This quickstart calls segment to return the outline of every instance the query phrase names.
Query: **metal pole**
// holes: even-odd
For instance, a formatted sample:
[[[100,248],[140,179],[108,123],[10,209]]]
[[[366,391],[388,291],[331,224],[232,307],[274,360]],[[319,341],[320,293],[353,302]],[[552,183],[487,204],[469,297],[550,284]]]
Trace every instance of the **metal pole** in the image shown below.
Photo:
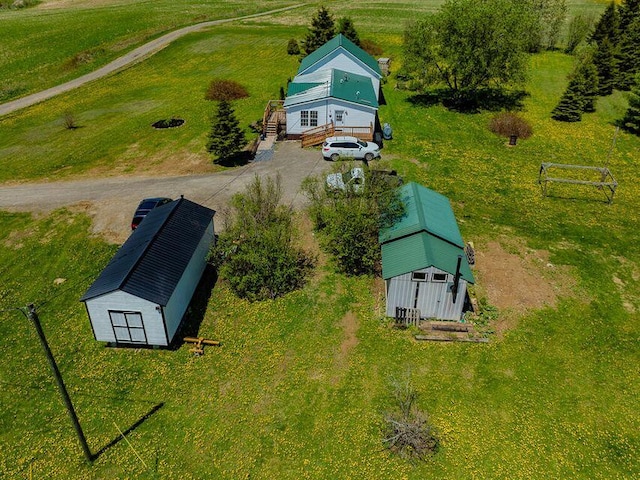
[[[44,334],[34,305],[30,304],[27,308],[27,316],[32,322],[36,330],[52,370],[67,410],[77,434],[79,440],[86,460],[91,463],[93,458],[72,403],[67,391],[61,375],[51,351]]]

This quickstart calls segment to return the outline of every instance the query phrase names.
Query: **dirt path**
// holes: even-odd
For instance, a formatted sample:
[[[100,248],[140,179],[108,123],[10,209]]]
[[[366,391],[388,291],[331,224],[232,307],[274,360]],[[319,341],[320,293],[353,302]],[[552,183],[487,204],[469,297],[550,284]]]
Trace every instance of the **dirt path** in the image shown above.
[[[94,71],[70,81],[53,87],[0,105],[0,116],[6,115],[15,111],[25,108],[81,86],[94,80],[99,79],[143,60],[158,52],[175,40],[185,35],[218,25],[235,21],[265,16],[297,8],[305,4],[297,4],[291,6],[255,14],[226,19],[204,22],[182,28],[166,34],[139,47]]]
[[[300,207],[307,199],[298,191],[302,180],[309,175],[318,173],[328,168],[319,151],[312,149],[301,150],[299,142],[287,141],[276,144],[275,153],[271,160],[251,163],[245,166],[214,174],[166,177],[110,177],[99,179],[78,180],[43,183],[33,183],[10,186],[0,186],[0,210],[45,213],[61,207],[72,207],[88,213],[93,219],[93,232],[115,243],[122,243],[128,236],[131,217],[140,199],[147,197],[162,196],[176,198],[182,195],[217,211],[216,224],[220,226],[231,195],[241,191],[257,175],[264,177],[281,175],[283,191],[283,202],[294,207]]]

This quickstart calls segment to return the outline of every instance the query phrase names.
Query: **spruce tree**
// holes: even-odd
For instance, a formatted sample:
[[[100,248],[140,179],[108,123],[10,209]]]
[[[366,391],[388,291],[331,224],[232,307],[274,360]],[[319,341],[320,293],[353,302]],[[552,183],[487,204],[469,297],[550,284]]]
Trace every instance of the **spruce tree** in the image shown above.
[[[618,72],[616,80],[616,87],[622,90],[630,90],[634,84],[635,77],[640,71],[640,14],[638,14],[635,19],[631,22],[621,36],[618,65],[617,63]]]
[[[559,121],[570,122],[577,122],[581,120],[582,112],[584,111],[585,103],[582,94],[584,89],[582,77],[576,72],[576,73],[570,81],[568,86],[561,98],[558,104],[551,113],[552,118]]]
[[[323,5],[312,18],[312,24],[303,42],[305,53],[308,55],[327,42],[335,36],[335,24],[332,16],[327,9]]]
[[[339,19],[338,30],[339,32],[358,46],[360,46],[360,41],[359,36],[351,19],[347,17]]]
[[[218,108],[212,120],[211,131],[208,138],[207,151],[217,156],[216,163],[231,158],[239,153],[245,145],[245,137],[231,105],[228,101],[223,100],[219,102]]]
[[[590,37],[590,41],[600,45],[604,39],[608,39],[612,45],[616,45],[618,41],[620,19],[618,13],[614,0],[607,7],[596,24],[594,31]]]
[[[613,46],[608,38],[604,38],[597,47],[594,55],[593,60],[598,72],[599,94],[603,96],[609,95],[612,93],[617,73],[615,53]]]
[[[582,90],[581,94],[584,102],[583,111],[588,113],[596,111],[595,107],[595,103],[597,99],[599,90],[598,76],[598,72],[591,56],[587,56],[582,62],[578,69],[580,75],[582,79]]]
[[[640,135],[640,81],[636,81],[636,85],[629,95],[629,107],[621,123],[623,128],[628,131],[637,135]]]
[[[618,10],[619,14],[619,23],[620,31],[623,32],[627,29],[636,18],[640,17],[640,0],[624,0],[620,6]]]

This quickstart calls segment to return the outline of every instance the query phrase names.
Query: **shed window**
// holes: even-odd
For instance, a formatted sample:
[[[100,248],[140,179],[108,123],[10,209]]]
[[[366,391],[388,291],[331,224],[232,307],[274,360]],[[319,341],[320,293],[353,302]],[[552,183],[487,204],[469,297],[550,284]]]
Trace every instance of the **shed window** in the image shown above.
[[[336,110],[335,113],[336,121],[339,122],[343,122],[343,117],[344,111],[342,110]]]
[[[424,272],[412,272],[412,280],[415,281],[427,281],[428,279],[428,273]]]
[[[447,276],[449,276],[445,273],[433,273],[432,278],[432,282],[446,282],[447,280]]]
[[[314,127],[318,125],[318,112],[316,111],[309,111],[310,115],[309,126],[310,126]]]
[[[141,314],[140,312],[109,311],[109,314],[116,341],[116,342],[127,343],[137,343],[146,344],[147,341]]]

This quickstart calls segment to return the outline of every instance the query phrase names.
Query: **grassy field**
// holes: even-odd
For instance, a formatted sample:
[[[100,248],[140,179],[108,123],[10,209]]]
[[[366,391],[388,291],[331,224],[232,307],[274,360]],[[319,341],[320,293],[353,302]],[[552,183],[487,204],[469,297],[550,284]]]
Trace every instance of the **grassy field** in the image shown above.
[[[555,305],[534,309],[501,311],[498,322],[507,327],[487,345],[414,343],[410,332],[392,331],[382,317],[383,296],[379,284],[371,278],[344,278],[323,265],[306,288],[277,301],[250,304],[234,298],[222,281],[215,286],[200,326],[200,335],[221,340],[223,345],[195,359],[184,346],[177,351],[110,349],[94,342],[84,307],[77,301],[117,248],[89,235],[91,220],[71,208],[40,217],[0,212],[0,432],[0,478],[284,478],[485,478],[524,479],[541,478],[628,479],[640,477],[640,384],[638,380],[640,304],[640,255],[636,245],[640,191],[636,181],[640,138],[620,133],[614,153],[607,159],[616,120],[625,109],[625,98],[619,92],[598,102],[598,113],[586,115],[580,124],[554,123],[548,116],[563,90],[573,59],[557,52],[533,57],[522,115],[534,125],[534,136],[512,149],[486,129],[492,113],[461,115],[437,106],[417,106],[409,92],[394,89],[393,78],[384,86],[387,102],[379,116],[394,127],[394,140],[385,143],[384,156],[407,179],[416,180],[450,197],[464,235],[481,252],[495,240],[521,255],[532,249],[548,251],[548,263],[571,274]],[[201,98],[212,77],[233,78],[248,86],[251,96],[235,105],[244,126],[261,116],[264,105],[295,72],[297,60],[285,55],[286,41],[305,32],[297,10],[291,27],[282,15],[270,23],[265,18],[186,37],[146,62],[100,82],[0,120],[0,182],[88,175],[138,172],[174,161],[209,164],[202,150],[212,105]],[[390,380],[408,373],[420,393],[419,406],[428,411],[443,440],[440,452],[426,463],[408,464],[384,453],[379,439],[382,414],[392,406]],[[621,186],[611,206],[596,189],[553,186],[553,197],[542,198],[535,180],[542,161],[609,166]],[[101,453],[92,467],[85,464],[32,327],[15,307],[35,303],[93,451]],[[364,35],[379,41],[392,56],[399,52],[401,26],[384,22],[386,1],[368,5],[354,1],[349,11],[356,19],[368,17]],[[185,117],[186,126],[163,133],[149,128],[150,122],[173,115]],[[66,109],[75,113],[81,129],[65,131],[60,120]],[[389,6],[408,18],[410,11],[394,1]],[[108,446],[131,426],[128,441]],[[545,266],[532,272],[546,282]],[[591,8],[587,2],[571,2],[573,8]],[[478,292],[489,279],[479,276]],[[385,26],[374,36],[377,21]]]

